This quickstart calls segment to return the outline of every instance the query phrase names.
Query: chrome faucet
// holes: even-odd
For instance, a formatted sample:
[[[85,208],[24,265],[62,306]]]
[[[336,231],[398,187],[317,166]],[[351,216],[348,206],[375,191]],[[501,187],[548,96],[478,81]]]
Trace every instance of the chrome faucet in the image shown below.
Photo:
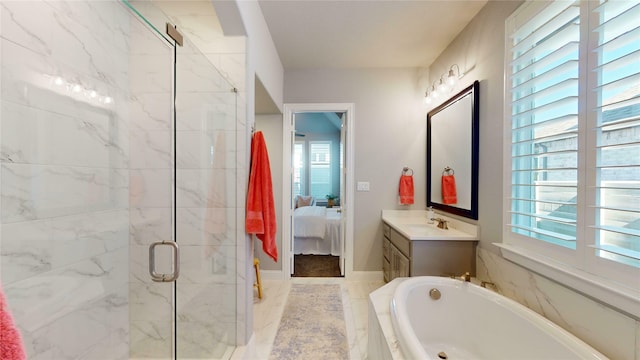
[[[437,221],[438,222],[437,227],[442,229],[447,230],[448,228],[447,221],[441,218],[432,218],[431,220]]]

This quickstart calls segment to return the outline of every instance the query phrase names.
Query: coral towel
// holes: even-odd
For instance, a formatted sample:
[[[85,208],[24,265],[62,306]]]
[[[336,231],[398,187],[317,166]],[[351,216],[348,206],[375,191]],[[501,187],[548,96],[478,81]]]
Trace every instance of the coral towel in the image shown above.
[[[454,175],[442,175],[442,198],[444,204],[457,204],[457,195],[456,188],[455,179]]]
[[[15,326],[1,289],[0,290],[0,359],[5,360],[25,360],[26,357],[19,331]]]
[[[262,132],[259,131],[254,134],[251,149],[251,165],[247,198],[246,232],[250,234],[255,234],[262,242],[262,247],[264,252],[277,262],[278,252],[275,238],[277,225],[276,224],[275,209],[268,153]]]
[[[409,175],[401,175],[399,185],[399,190],[400,204],[405,205],[414,204],[414,187],[413,176]]]

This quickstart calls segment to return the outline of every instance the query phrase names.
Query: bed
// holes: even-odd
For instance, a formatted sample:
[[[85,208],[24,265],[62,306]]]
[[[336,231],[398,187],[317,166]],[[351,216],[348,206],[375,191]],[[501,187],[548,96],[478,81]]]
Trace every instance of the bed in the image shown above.
[[[341,256],[340,229],[341,218],[337,208],[330,208],[315,206],[305,206],[294,209],[294,254],[301,254],[328,255]]]

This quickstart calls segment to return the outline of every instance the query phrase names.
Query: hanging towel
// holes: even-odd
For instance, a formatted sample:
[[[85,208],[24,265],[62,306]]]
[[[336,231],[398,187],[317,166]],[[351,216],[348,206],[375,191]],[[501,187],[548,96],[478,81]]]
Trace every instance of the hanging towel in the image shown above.
[[[259,131],[254,134],[251,149],[251,165],[247,198],[246,228],[246,232],[250,234],[255,234],[262,242],[263,251],[277,262],[278,254],[277,246],[275,237],[276,233],[276,224],[275,209],[272,186],[272,181],[268,153],[262,132]]]
[[[414,184],[412,175],[401,175],[399,185],[399,189],[400,205],[409,205],[414,203]]]
[[[456,189],[455,178],[453,174],[449,175],[442,175],[442,196],[444,204],[457,204],[457,194]]]
[[[15,326],[3,294],[0,288],[0,359],[7,360],[25,360],[26,356],[19,331]]]

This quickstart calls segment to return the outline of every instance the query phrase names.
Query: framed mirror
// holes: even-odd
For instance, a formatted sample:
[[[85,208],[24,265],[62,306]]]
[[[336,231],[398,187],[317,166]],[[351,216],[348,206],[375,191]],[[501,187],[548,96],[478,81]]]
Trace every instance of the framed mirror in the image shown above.
[[[479,81],[474,83],[429,112],[427,118],[427,206],[446,212],[477,220],[478,216],[478,178],[479,156]]]

